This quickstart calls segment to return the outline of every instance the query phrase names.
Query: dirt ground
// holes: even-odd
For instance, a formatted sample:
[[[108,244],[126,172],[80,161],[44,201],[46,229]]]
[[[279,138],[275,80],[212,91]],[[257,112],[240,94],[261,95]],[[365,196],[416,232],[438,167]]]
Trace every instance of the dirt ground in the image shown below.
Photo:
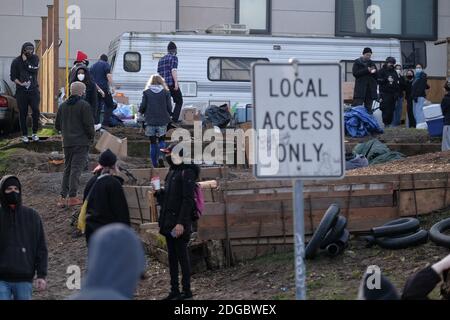
[[[399,288],[403,286],[408,276],[449,253],[447,249],[440,248],[431,243],[415,248],[396,251],[385,250],[377,247],[365,248],[365,242],[353,238],[344,254],[336,258],[330,258],[321,254],[315,260],[306,262],[308,299],[352,299],[356,297],[360,279],[368,265],[378,265],[382,270]],[[36,209],[42,217],[47,235],[49,254],[48,290],[42,293],[35,293],[35,299],[63,299],[74,293],[66,287],[67,276],[66,271],[70,265],[78,265],[85,271],[86,257],[87,253],[84,238],[72,238],[73,229],[70,225],[70,217],[77,210],[59,209],[55,207],[62,175],[61,173],[46,173],[33,170],[26,170],[18,174],[23,184],[25,204]],[[200,273],[193,276],[192,285],[196,299],[262,299],[293,299],[295,295],[294,268],[293,252],[264,257],[226,269]],[[149,300],[160,299],[167,293],[169,284],[168,268],[149,256],[148,278],[141,282],[135,298]],[[450,216],[450,209],[432,215],[423,219],[423,224],[427,229],[435,222]],[[90,177],[89,172],[82,175],[83,186]],[[438,298],[437,290],[432,297]]]
[[[48,289],[44,292],[35,294],[35,299],[64,299],[75,292],[66,288],[67,268],[72,265],[79,265],[84,272],[87,252],[84,238],[73,238],[72,234],[74,230],[70,224],[71,216],[80,209],[56,209],[56,203],[62,178],[62,172],[48,173],[48,164],[49,154],[40,154],[20,149],[0,151],[0,174],[9,173],[18,174],[23,184],[24,204],[38,210],[44,222],[49,251]],[[401,289],[408,276],[427,265],[449,254],[449,250],[438,247],[430,242],[420,247],[395,251],[386,250],[378,247],[366,248],[365,243],[352,237],[349,248],[340,256],[335,258],[319,255],[315,260],[307,262],[307,295],[309,299],[355,299],[361,278],[368,265],[376,265]],[[272,255],[236,265],[228,269],[209,271],[193,275],[192,286],[196,300],[207,299],[293,299],[295,295],[294,268],[294,253],[290,252],[282,254]],[[145,300],[159,299],[167,294],[169,286],[168,267],[158,262],[152,257],[148,257],[149,265],[146,279],[141,281],[136,299]],[[450,153],[439,153],[410,158],[370,168],[371,174],[403,171],[412,167],[426,169],[449,170]],[[423,218],[422,226],[428,229],[436,222],[450,216],[450,208]],[[139,168],[148,166],[148,160],[136,158],[125,165],[130,168]],[[90,172],[82,174],[81,182],[83,187],[90,177]],[[368,169],[360,169],[351,174],[369,174]],[[97,156],[90,156],[91,164],[95,163]],[[438,292],[434,291],[432,297],[438,299]]]

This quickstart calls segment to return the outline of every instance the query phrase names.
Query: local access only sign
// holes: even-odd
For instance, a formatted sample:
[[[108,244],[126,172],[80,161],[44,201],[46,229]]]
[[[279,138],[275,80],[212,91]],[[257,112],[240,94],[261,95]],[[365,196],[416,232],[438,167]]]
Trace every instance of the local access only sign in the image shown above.
[[[254,105],[253,124],[255,131],[254,151],[255,161],[254,171],[256,178],[269,179],[339,179],[345,176],[345,160],[342,99],[341,90],[341,68],[339,64],[309,64],[295,63],[291,64],[263,63],[254,63],[252,70],[252,80]]]

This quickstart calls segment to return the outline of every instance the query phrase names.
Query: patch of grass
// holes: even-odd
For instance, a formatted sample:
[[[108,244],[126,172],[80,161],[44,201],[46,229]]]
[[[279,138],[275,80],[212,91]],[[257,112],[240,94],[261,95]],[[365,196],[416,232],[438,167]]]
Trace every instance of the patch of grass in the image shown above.
[[[47,127],[49,128],[42,128],[42,129],[38,131],[38,136],[43,137],[49,137],[58,135],[58,133],[56,129],[52,127]]]
[[[8,171],[11,161],[10,157],[16,152],[20,150],[21,149],[13,148],[12,149],[8,149],[0,151],[0,175],[5,175]]]
[[[278,294],[274,296],[273,295],[271,299],[274,300],[280,301],[281,300],[291,300],[295,299],[295,297],[289,294],[285,293],[286,294]]]

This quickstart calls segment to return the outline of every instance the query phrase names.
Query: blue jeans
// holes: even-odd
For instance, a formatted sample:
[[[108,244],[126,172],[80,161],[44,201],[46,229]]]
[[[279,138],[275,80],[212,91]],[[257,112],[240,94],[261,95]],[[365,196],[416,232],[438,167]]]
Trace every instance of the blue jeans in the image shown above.
[[[401,125],[401,121],[403,110],[403,99],[401,96],[397,101],[395,106],[393,119],[392,126],[396,127]]]
[[[415,119],[417,124],[424,123],[426,122],[423,110],[424,105],[425,101],[425,97],[418,97],[417,100],[417,102],[414,102],[413,107],[413,111]]]
[[[32,296],[32,282],[10,282],[0,281],[0,300],[31,300]]]

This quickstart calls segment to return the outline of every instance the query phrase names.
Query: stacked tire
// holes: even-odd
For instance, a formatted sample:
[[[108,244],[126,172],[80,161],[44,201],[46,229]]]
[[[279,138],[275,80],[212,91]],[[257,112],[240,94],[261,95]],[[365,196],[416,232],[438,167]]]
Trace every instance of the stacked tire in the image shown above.
[[[338,205],[332,204],[326,212],[313,236],[306,247],[305,254],[305,259],[313,259],[320,250],[324,250],[329,255],[333,257],[337,256],[347,248],[350,235],[349,231],[346,229],[347,225],[347,219],[343,216],[340,215],[340,209]]]
[[[450,231],[450,218],[449,218],[436,223],[430,230],[430,240],[439,246],[445,247],[450,249],[450,235],[446,235],[445,232]]]
[[[401,218],[389,222],[379,227],[371,228],[371,235],[364,238],[366,239],[369,248],[370,246],[377,245],[383,248],[392,250],[403,249],[423,244],[428,241],[428,232],[420,228],[420,221],[414,218]]]

